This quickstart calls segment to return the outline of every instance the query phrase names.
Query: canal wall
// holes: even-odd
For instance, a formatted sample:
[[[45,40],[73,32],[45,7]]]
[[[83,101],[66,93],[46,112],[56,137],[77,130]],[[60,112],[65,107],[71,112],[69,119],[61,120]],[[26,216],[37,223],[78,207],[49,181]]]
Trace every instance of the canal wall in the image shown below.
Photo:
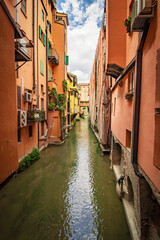
[[[159,239],[159,234],[158,230],[160,225],[158,220],[160,212],[159,208],[160,200],[160,195],[158,190],[144,172],[140,166],[139,170],[142,175],[141,178],[136,175],[131,161],[131,152],[130,148],[124,147],[123,145],[112,133],[111,150],[110,158],[111,160],[111,165],[115,174],[117,181],[122,175],[124,176],[123,187],[123,192],[121,193],[122,201],[124,208],[131,235],[133,240]]]

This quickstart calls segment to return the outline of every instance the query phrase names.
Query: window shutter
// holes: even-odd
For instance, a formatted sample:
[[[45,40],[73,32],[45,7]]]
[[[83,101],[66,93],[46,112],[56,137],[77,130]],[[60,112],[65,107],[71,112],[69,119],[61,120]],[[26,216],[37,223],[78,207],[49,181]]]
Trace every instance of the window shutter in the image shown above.
[[[69,56],[66,56],[65,59],[65,64],[68,65],[69,65]]]
[[[44,65],[42,61],[40,63],[40,71],[43,76],[44,74]]]
[[[19,86],[17,86],[17,108],[20,109],[21,109],[21,87]]]
[[[48,57],[49,55],[49,41],[47,42],[48,46]]]
[[[51,70],[49,70],[49,81],[51,81]]]
[[[44,11],[42,9],[42,19],[44,22]]]
[[[51,48],[51,56],[53,56],[53,48]]]
[[[39,24],[39,39],[41,39],[41,26]]]
[[[44,33],[44,46],[46,46],[46,35]]]

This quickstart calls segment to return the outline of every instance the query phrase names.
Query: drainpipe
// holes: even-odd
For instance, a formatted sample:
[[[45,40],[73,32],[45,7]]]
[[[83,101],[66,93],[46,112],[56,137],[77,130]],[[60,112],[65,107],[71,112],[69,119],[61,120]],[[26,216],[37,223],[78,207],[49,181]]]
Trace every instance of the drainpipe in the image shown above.
[[[131,161],[133,165],[134,171],[137,176],[141,178],[143,178],[142,173],[141,175],[138,169],[138,164],[137,160],[138,152],[138,145],[139,131],[139,127],[140,109],[141,92],[141,88],[142,70],[142,61],[143,49],[144,45],[148,32],[150,24],[151,23],[146,23],[144,27],[144,31],[143,31],[142,35],[137,52],[136,60],[135,73],[136,77],[135,82],[135,94],[134,99],[133,116],[133,120],[132,133],[133,131],[132,138],[132,145],[131,150],[132,148],[131,155]]]
[[[33,90],[35,90],[35,0],[33,0],[33,41],[34,45],[33,52]]]
[[[46,110],[47,114],[45,115],[47,115],[47,119],[46,123],[47,127],[47,133],[48,131],[48,23],[47,21],[46,30]]]
[[[38,4],[39,0],[37,0],[37,107],[39,110],[39,61],[38,46],[38,42],[39,38],[38,31],[39,28],[38,23]],[[39,121],[38,123],[38,149],[39,147]]]
[[[18,4],[18,0],[16,0],[16,6],[17,4],[16,9],[16,21],[18,24],[18,6],[19,8]],[[17,74],[17,78],[19,78],[19,72],[18,67],[19,69],[19,64],[20,63],[16,62]]]

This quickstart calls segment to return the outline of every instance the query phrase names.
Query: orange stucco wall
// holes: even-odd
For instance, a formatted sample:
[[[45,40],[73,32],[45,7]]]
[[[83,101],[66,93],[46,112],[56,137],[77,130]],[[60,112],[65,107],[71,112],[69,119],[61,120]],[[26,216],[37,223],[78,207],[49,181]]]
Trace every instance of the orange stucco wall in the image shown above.
[[[0,184],[10,175],[17,170],[18,166],[18,162],[17,139],[17,122],[16,99],[16,88],[15,69],[15,65],[14,58],[15,60],[14,45],[14,29],[12,25],[7,16],[0,5],[0,23],[1,21],[0,28],[0,51],[1,55],[0,60],[0,108],[1,112],[0,117],[0,172]],[[7,44],[7,47],[3,47]]]
[[[106,1],[106,17],[107,27],[106,31],[107,35],[106,48],[106,63],[115,63],[123,67],[125,66],[126,56],[126,32],[122,22],[123,20],[126,16],[127,10],[127,6],[126,1],[107,0],[109,1]],[[122,32],[121,33],[121,34],[118,33]]]
[[[121,88],[119,85],[113,90],[112,95],[111,115],[111,128],[113,133],[119,140],[125,147],[126,145],[126,130],[132,131],[132,127],[133,111],[133,100],[128,101],[125,99],[125,95],[128,91],[128,76],[126,76],[123,80],[123,85]]]
[[[154,158],[160,160],[160,151],[156,151],[155,146],[158,145],[160,150],[160,138],[155,136],[157,135],[160,136],[160,131],[158,115],[155,115],[155,108],[160,108],[160,101],[159,97],[160,87],[158,83],[159,81],[159,77],[158,73],[160,70],[158,64],[156,72],[156,64],[158,60],[157,51],[160,47],[160,41],[159,43],[160,35],[160,4],[158,1],[158,5],[156,9],[154,18],[152,19],[147,38],[145,44],[143,54],[142,80],[141,100],[140,123],[139,131],[138,162],[158,189],[160,191],[160,170],[153,164]],[[157,95],[155,94],[157,90]]]
[[[54,74],[54,78],[57,84],[57,92],[62,94],[63,92],[62,82],[65,78],[64,60],[64,26],[60,24],[56,23],[54,23],[52,28],[54,33],[53,39],[55,44],[55,46],[54,46],[59,56],[59,65],[54,67],[54,71],[53,69]]]

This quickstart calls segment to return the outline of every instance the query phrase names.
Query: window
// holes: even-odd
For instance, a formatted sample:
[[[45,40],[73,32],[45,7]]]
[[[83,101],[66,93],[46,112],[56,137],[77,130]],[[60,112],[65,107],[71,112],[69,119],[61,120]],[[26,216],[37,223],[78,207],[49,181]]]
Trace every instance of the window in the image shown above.
[[[41,136],[44,136],[44,122],[42,120],[41,125]]]
[[[32,137],[32,126],[29,126],[29,137]]]
[[[17,86],[17,108],[20,109],[21,109],[21,87],[19,86]]]
[[[44,100],[45,99],[41,98],[41,110],[44,110]]]
[[[135,73],[136,72],[132,71],[129,76],[129,81],[128,88],[129,92],[133,92],[134,90],[135,74]]]
[[[44,22],[44,11],[42,9],[42,19]]]
[[[24,13],[26,14],[26,0],[22,0],[21,4],[21,8]]]
[[[18,129],[18,142],[21,142],[21,129]]]
[[[62,17],[58,17],[58,20],[62,20]]]
[[[40,62],[40,72],[43,76],[44,74],[44,64],[42,60]]]
[[[41,84],[41,93],[43,93],[44,86]]]
[[[126,147],[131,148],[131,131],[130,131],[126,129]]]

